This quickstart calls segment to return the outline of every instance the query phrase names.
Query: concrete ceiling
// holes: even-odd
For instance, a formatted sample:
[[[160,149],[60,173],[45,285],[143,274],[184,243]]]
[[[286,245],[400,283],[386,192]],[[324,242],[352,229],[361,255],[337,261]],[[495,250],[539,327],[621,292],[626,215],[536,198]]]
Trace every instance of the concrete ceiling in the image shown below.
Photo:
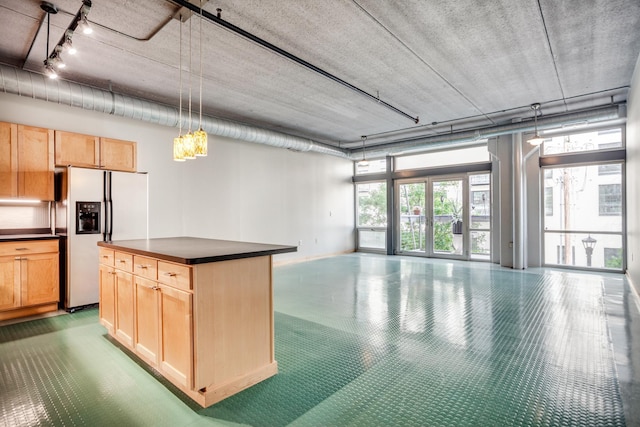
[[[194,114],[198,111],[200,27],[202,21],[203,81],[203,114],[231,120],[310,139],[327,145],[348,150],[362,148],[361,135],[367,135],[367,147],[456,131],[486,127],[532,117],[531,103],[541,103],[542,116],[562,114],[625,101],[640,48],[640,2],[636,0],[524,0],[450,1],[402,0],[209,0],[203,10],[215,15],[220,7],[222,19],[302,59],[406,114],[400,113],[214,23],[195,16],[183,23],[182,72],[184,108],[191,83]],[[172,18],[181,6],[166,0],[94,0],[88,18],[95,31],[90,36],[76,32],[72,39],[79,52],[76,56],[63,56],[68,67],[59,74],[66,80],[177,107],[179,103],[180,21]],[[38,0],[0,0],[0,63],[42,74],[47,42],[47,20]],[[58,42],[82,4],[80,0],[54,0],[59,12],[51,16],[50,49]],[[192,76],[189,82],[189,32],[191,26]],[[420,118],[417,125],[410,117]]]

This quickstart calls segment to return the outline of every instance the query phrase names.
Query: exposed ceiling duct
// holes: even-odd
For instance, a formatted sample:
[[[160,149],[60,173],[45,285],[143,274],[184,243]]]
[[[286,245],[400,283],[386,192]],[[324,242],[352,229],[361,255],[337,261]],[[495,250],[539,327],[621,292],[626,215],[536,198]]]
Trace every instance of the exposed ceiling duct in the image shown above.
[[[127,118],[134,119],[169,127],[178,127],[179,115],[176,108],[59,79],[51,80],[42,75],[0,64],[0,91],[7,93]],[[303,152],[315,152],[358,161],[363,157],[361,149],[341,150],[327,146],[311,140],[217,118],[203,116],[202,126],[209,134]],[[534,130],[534,122],[528,121],[426,137],[420,137],[377,146],[366,150],[367,159],[381,158],[389,155],[398,155],[406,153],[479,144],[484,139],[520,132],[530,132]],[[572,124],[596,123],[609,120],[624,119],[624,104],[620,104],[545,118],[538,120],[538,129],[542,130]],[[189,128],[189,117],[184,114],[182,128]],[[190,125],[198,127],[197,116]]]
[[[144,100],[58,79],[52,80],[43,75],[21,70],[0,64],[0,91],[8,93],[51,102],[58,104],[81,108],[121,117],[129,118],[170,127],[179,127],[179,109]],[[203,116],[202,126],[209,134],[303,152],[311,151],[345,158],[349,157],[347,153],[315,142],[311,140],[237,123],[227,120]],[[187,115],[183,115],[182,128],[189,128],[191,119],[191,128],[199,125],[197,116],[190,119]]]

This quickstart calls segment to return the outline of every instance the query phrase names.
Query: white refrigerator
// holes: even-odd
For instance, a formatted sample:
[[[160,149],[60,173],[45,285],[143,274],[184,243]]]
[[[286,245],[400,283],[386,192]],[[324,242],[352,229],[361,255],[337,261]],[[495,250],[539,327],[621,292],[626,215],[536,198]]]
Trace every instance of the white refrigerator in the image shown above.
[[[102,241],[137,239],[148,239],[148,175],[144,173],[133,173],[71,167],[56,168],[56,232],[62,237],[61,296],[66,310],[71,311],[98,303],[99,297],[99,259],[97,242]]]

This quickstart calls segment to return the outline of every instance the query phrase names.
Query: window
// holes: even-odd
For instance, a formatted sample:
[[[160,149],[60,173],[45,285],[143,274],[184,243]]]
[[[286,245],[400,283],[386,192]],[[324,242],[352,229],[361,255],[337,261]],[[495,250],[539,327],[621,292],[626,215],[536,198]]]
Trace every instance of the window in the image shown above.
[[[396,157],[395,164],[395,170],[401,170],[437,167],[459,164],[465,164],[483,162],[490,162],[490,156],[486,144],[478,147],[472,147],[443,151],[437,151],[413,155],[400,156]]]
[[[622,172],[622,165],[618,163],[619,164],[611,164],[599,165],[598,168],[598,175],[606,175],[621,174]]]
[[[586,132],[567,135],[560,135],[551,137],[545,140],[543,147],[543,155],[552,155],[590,151],[607,150],[623,147],[622,140],[622,132],[620,128]]]
[[[620,216],[622,211],[621,188],[621,184],[604,184],[599,186],[599,216]]]
[[[377,173],[381,173],[386,172],[386,159],[379,159],[375,160],[369,160],[367,165],[363,165],[356,161],[356,175],[368,174]]]
[[[553,196],[554,195],[553,191],[553,187],[545,187],[544,190],[544,199],[545,215],[548,216],[553,216],[554,209]]]
[[[622,248],[608,248],[604,247],[604,264],[605,268],[609,268],[620,269],[622,268]]]
[[[385,181],[356,184],[357,216],[357,241],[358,249],[366,249],[376,251],[384,251],[386,246],[387,206],[387,187]]]

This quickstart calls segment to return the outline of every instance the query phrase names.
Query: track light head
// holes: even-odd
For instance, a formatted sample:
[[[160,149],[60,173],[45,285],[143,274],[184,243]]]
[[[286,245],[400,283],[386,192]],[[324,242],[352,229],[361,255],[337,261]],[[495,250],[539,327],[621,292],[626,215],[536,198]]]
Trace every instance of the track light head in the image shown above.
[[[44,61],[44,65],[45,75],[47,76],[51,79],[55,79],[59,76],[58,75],[54,67],[54,66],[49,59],[48,59]]]
[[[70,54],[70,55],[74,55],[78,52],[77,51],[73,45],[72,41],[73,31],[68,29],[65,33],[64,37],[64,41],[61,47],[64,52]]]

